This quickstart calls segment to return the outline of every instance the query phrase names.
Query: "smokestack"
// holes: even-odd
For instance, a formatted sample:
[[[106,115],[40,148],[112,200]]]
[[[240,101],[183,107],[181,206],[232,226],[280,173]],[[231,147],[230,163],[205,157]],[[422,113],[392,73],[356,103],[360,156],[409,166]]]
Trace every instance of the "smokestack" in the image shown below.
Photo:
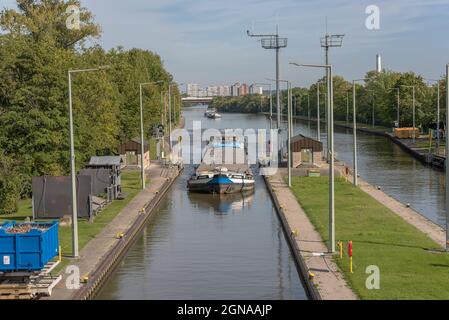
[[[379,54],[377,54],[376,57],[376,70],[379,74],[382,70],[381,59],[381,55]]]

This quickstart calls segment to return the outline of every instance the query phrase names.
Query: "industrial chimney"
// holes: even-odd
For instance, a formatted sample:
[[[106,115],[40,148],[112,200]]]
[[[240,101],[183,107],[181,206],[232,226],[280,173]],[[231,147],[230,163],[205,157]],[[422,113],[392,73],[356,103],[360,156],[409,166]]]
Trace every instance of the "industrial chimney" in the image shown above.
[[[377,54],[376,57],[376,70],[379,74],[382,70],[381,59],[381,55],[379,54]]]

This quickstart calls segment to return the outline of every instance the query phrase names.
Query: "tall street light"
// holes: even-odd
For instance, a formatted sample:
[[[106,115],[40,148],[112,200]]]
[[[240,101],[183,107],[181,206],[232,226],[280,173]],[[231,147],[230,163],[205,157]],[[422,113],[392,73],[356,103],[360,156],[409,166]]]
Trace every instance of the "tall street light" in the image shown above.
[[[366,79],[364,78],[362,79],[355,79],[352,81],[353,85],[353,182],[354,186],[358,186],[358,179],[357,148],[357,123],[356,102],[356,90],[355,83],[359,81],[365,81],[370,79]]]
[[[397,127],[400,128],[400,88],[392,88],[387,91],[397,90],[397,121]]]
[[[321,130],[320,125],[321,127],[320,110],[320,84],[324,82],[322,81],[317,81],[316,85],[317,91],[317,140],[320,141],[321,141]]]
[[[290,188],[292,185],[292,162],[291,141],[293,128],[292,115],[292,87],[290,82],[287,82],[288,90],[288,105],[287,109],[288,115],[287,119],[288,121],[288,136],[287,140],[288,146],[288,184]]]
[[[250,37],[256,37],[261,38],[261,44],[264,49],[272,49],[276,50],[276,95],[277,117],[277,122],[278,130],[281,131],[281,110],[280,93],[279,78],[280,80],[279,63],[279,53],[281,48],[287,47],[287,38],[280,38],[278,32],[278,26],[276,26],[276,34],[254,34],[248,30],[246,34]]]
[[[255,83],[252,85],[260,85],[269,86],[270,94],[270,131],[272,128],[272,84],[271,82],[269,83]]]
[[[367,90],[369,89],[365,90],[372,93],[372,99],[373,97],[372,104],[372,126],[374,129],[375,125],[375,91],[373,90]]]
[[[177,86],[177,84],[175,83],[169,83],[168,86],[168,108],[169,132],[169,142],[170,154],[172,150],[171,131],[172,133],[172,117],[171,98],[171,89],[173,86]],[[182,85],[184,84],[179,84]]]
[[[289,84],[290,82],[286,80],[278,79],[278,82],[281,83],[281,82],[286,83],[287,87],[288,90]],[[265,80],[272,82],[276,81],[276,80],[268,78],[265,78]],[[280,116],[283,114],[279,113],[277,114]],[[293,130],[292,127],[291,130]],[[279,126],[278,129],[280,128]]]
[[[445,133],[446,145],[445,149],[446,159],[445,163],[446,167],[445,187],[446,187],[446,214],[446,251],[449,251],[449,160],[448,162],[449,156],[449,131],[447,127],[449,123],[449,63],[446,66],[446,128]]]
[[[329,151],[328,149],[329,169],[329,238],[328,249],[331,253],[335,252],[335,196],[334,173],[334,139],[333,134],[334,130],[333,113],[333,80],[328,81],[327,92],[328,90],[327,100],[328,104],[328,126],[329,130],[328,141]],[[317,65],[305,64],[289,63],[299,67],[326,68],[329,78],[327,79],[332,79],[332,65]]]
[[[144,83],[140,83],[139,88],[140,86],[140,117],[141,145],[141,186],[142,190],[145,189],[145,176],[144,155],[144,131],[143,110],[143,86],[149,86],[157,84],[158,84],[164,81],[160,80],[161,81],[148,82]]]
[[[416,125],[415,120],[415,85],[401,85],[401,87],[412,88],[413,100],[412,106],[413,110],[413,128],[412,133],[413,143],[415,143],[415,134],[416,136],[415,129]]]
[[[73,116],[72,89],[72,74],[78,73],[98,71],[107,69],[111,66],[99,66],[101,67],[87,69],[71,70],[68,71],[69,100],[69,122],[70,144],[70,156],[71,178],[72,200],[72,253],[74,258],[79,257],[78,230],[77,200],[76,181],[76,167],[75,160],[74,139]]]
[[[346,90],[346,103],[347,101],[346,108],[346,123],[348,126],[349,122],[349,91],[351,90]]]
[[[437,153],[439,156],[440,144],[440,101],[440,80],[434,79],[426,79],[424,80],[436,82],[437,84],[437,119],[436,123],[437,137]]]

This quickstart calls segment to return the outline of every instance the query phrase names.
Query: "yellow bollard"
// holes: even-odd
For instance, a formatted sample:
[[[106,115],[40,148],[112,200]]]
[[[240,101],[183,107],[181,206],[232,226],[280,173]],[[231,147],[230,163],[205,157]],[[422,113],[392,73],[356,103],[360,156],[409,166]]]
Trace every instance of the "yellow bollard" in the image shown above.
[[[351,255],[350,260],[349,264],[350,262],[349,269],[350,273],[353,273],[353,267],[352,260],[352,256]]]
[[[63,261],[62,260],[62,251],[61,246],[59,246],[58,255],[59,262]]]
[[[342,241],[340,241],[338,242],[339,250],[339,254],[341,260],[343,257],[343,245]]]

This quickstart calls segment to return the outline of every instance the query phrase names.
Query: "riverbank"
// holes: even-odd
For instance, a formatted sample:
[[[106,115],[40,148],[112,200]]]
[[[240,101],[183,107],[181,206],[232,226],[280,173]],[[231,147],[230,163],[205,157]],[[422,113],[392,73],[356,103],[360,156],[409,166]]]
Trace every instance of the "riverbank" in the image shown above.
[[[149,169],[148,173],[151,183],[143,190],[138,193],[117,215],[111,222],[106,225],[102,225],[102,230],[85,245],[80,252],[80,257],[77,259],[69,259],[67,264],[78,268],[80,277],[83,282],[79,288],[70,288],[65,284],[71,273],[67,274],[64,269],[61,271],[62,281],[54,288],[52,296],[48,299],[56,300],[67,299],[87,299],[91,298],[100,285],[107,277],[121,257],[144,225],[151,218],[153,209],[162,198],[164,194],[180,172],[175,167],[168,171],[158,164],[152,163]]]
[[[277,174],[272,176],[265,176],[264,178],[282,223],[297,264],[300,271],[306,288],[311,299],[338,300],[353,300],[358,298],[349,287],[332,258],[327,252],[327,248],[320,235],[315,229],[305,212],[296,200],[294,195],[285,182],[283,178],[284,169],[279,169]]]
[[[392,199],[385,205],[377,200],[386,199],[379,189],[377,195],[373,187],[365,185],[358,189],[342,178],[337,178],[335,191],[336,221],[336,240],[345,242],[345,254],[342,260],[335,255],[333,261],[335,261],[348,283],[360,299],[449,299],[449,291],[447,287],[449,280],[447,269],[449,265],[449,256],[443,252],[441,237],[442,229],[428,221],[423,225],[431,229],[426,232],[421,231],[423,218],[418,215],[411,215],[395,210]],[[328,178],[293,177],[292,190],[300,205],[323,240],[328,241]],[[369,266],[375,266],[379,268],[380,274],[380,289],[370,289],[366,287],[367,278],[370,274],[365,272]],[[354,273],[349,273],[349,260],[346,254],[346,247],[349,240],[353,240],[354,260]]]

